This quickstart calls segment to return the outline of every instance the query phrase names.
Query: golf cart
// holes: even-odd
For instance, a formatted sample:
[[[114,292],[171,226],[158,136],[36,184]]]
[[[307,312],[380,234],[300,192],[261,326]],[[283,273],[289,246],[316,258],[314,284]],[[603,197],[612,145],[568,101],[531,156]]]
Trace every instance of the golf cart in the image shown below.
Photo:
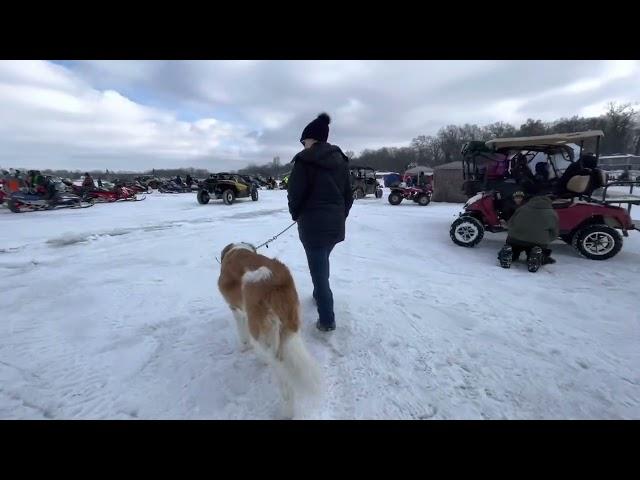
[[[373,194],[378,199],[382,197],[383,193],[382,188],[376,178],[376,170],[370,167],[362,166],[351,166],[350,169],[351,184],[354,199],[360,199],[369,194]]]
[[[238,174],[224,173],[212,174],[207,179],[200,183],[197,198],[198,203],[203,204],[207,204],[211,198],[222,199],[226,205],[231,205],[238,198],[246,198],[251,197],[252,201],[258,201],[258,191],[255,185],[245,180]]]
[[[549,195],[559,219],[560,238],[573,247],[584,257],[594,260],[604,260],[614,256],[622,249],[623,238],[631,230],[639,230],[640,222],[631,220],[631,205],[640,205],[640,196],[633,195],[633,190],[640,182],[624,181],[607,182],[606,174],[597,168],[600,140],[604,135],[602,130],[530,137],[493,139],[487,142],[469,142],[462,148],[464,189],[469,197],[463,211],[451,226],[450,237],[455,244],[471,248],[481,241],[486,231],[499,232],[506,231],[506,221],[515,209],[511,204],[513,192],[521,190]],[[582,154],[586,142],[595,143],[595,154]],[[629,193],[620,191],[628,187]]]

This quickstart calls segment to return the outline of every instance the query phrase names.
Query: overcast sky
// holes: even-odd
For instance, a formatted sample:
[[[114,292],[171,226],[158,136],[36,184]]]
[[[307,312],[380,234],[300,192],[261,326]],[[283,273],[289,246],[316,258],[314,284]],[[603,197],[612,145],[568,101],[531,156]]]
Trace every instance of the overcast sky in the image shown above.
[[[278,155],[286,163],[300,148],[300,132],[319,112],[326,111],[332,118],[329,141],[357,153],[366,148],[407,145],[416,135],[433,134],[445,124],[508,122],[518,125],[528,118],[547,120],[576,115],[599,115],[610,101],[640,102],[640,61],[132,61],[123,61],[0,61],[0,167],[12,167],[133,170],[169,167],[203,167],[213,171],[240,168],[251,162],[264,163]]]

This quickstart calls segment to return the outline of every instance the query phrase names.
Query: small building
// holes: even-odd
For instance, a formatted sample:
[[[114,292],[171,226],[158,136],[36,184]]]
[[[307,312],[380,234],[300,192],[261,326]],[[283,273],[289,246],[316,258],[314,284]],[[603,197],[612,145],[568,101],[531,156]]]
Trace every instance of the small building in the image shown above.
[[[599,156],[599,167],[604,170],[640,170],[640,156],[628,154],[618,154],[614,155]]]
[[[425,166],[416,166],[414,167],[409,169],[405,171],[404,175],[417,176],[422,172],[423,172],[425,176],[429,176],[433,175],[434,171],[432,168]]]
[[[462,186],[464,181],[463,172],[462,161],[455,161],[434,167],[434,178],[433,183],[434,191],[432,201],[439,202],[462,203],[466,202],[467,197],[462,190]]]

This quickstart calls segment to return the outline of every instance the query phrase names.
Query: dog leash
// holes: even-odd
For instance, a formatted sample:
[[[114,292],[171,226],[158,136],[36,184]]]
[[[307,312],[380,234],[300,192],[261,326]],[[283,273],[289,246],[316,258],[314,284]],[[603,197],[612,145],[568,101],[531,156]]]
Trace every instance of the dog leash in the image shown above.
[[[268,245],[272,242],[276,240],[276,239],[287,231],[297,223],[295,220],[294,222],[282,231],[271,238],[265,242],[254,248],[257,250],[263,247],[269,248]],[[218,264],[221,264],[220,260],[216,257],[214,257]]]
[[[264,246],[269,249],[268,244],[270,243],[277,239],[280,236],[292,227],[297,223],[295,220],[294,222],[282,231],[270,239],[256,247],[256,251],[257,250]]]

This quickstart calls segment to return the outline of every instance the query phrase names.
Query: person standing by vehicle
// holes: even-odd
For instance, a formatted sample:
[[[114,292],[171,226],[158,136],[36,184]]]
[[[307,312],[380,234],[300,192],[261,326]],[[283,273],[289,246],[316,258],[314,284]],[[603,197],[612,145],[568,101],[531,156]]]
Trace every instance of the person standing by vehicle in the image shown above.
[[[413,179],[411,175],[407,176],[405,182],[407,187],[410,188],[413,186]]]
[[[557,237],[559,233],[559,222],[557,213],[553,209],[551,198],[545,195],[538,195],[530,199],[526,204],[515,210],[508,222],[508,236],[505,244],[499,252],[498,257],[500,264],[503,268],[510,268],[511,262],[517,260],[523,251],[527,253],[527,264],[529,272],[536,272],[541,265],[554,263],[549,246]]]
[[[420,171],[418,177],[418,184],[419,186],[424,188],[425,186],[425,175],[424,171]]]
[[[82,185],[84,189],[91,190],[95,189],[95,184],[93,179],[89,173],[85,172],[84,180]]]
[[[330,117],[326,113],[322,113],[305,127],[299,140],[305,148],[292,159],[293,169],[288,180],[288,205],[292,219],[298,223],[299,237],[306,253],[310,273],[314,288],[313,297],[316,303],[319,317],[315,326],[321,331],[331,331],[336,329],[333,296],[329,283],[330,271],[330,255],[335,245],[345,240],[345,223],[353,202],[349,172],[349,160],[339,147],[327,143],[329,132]]]

